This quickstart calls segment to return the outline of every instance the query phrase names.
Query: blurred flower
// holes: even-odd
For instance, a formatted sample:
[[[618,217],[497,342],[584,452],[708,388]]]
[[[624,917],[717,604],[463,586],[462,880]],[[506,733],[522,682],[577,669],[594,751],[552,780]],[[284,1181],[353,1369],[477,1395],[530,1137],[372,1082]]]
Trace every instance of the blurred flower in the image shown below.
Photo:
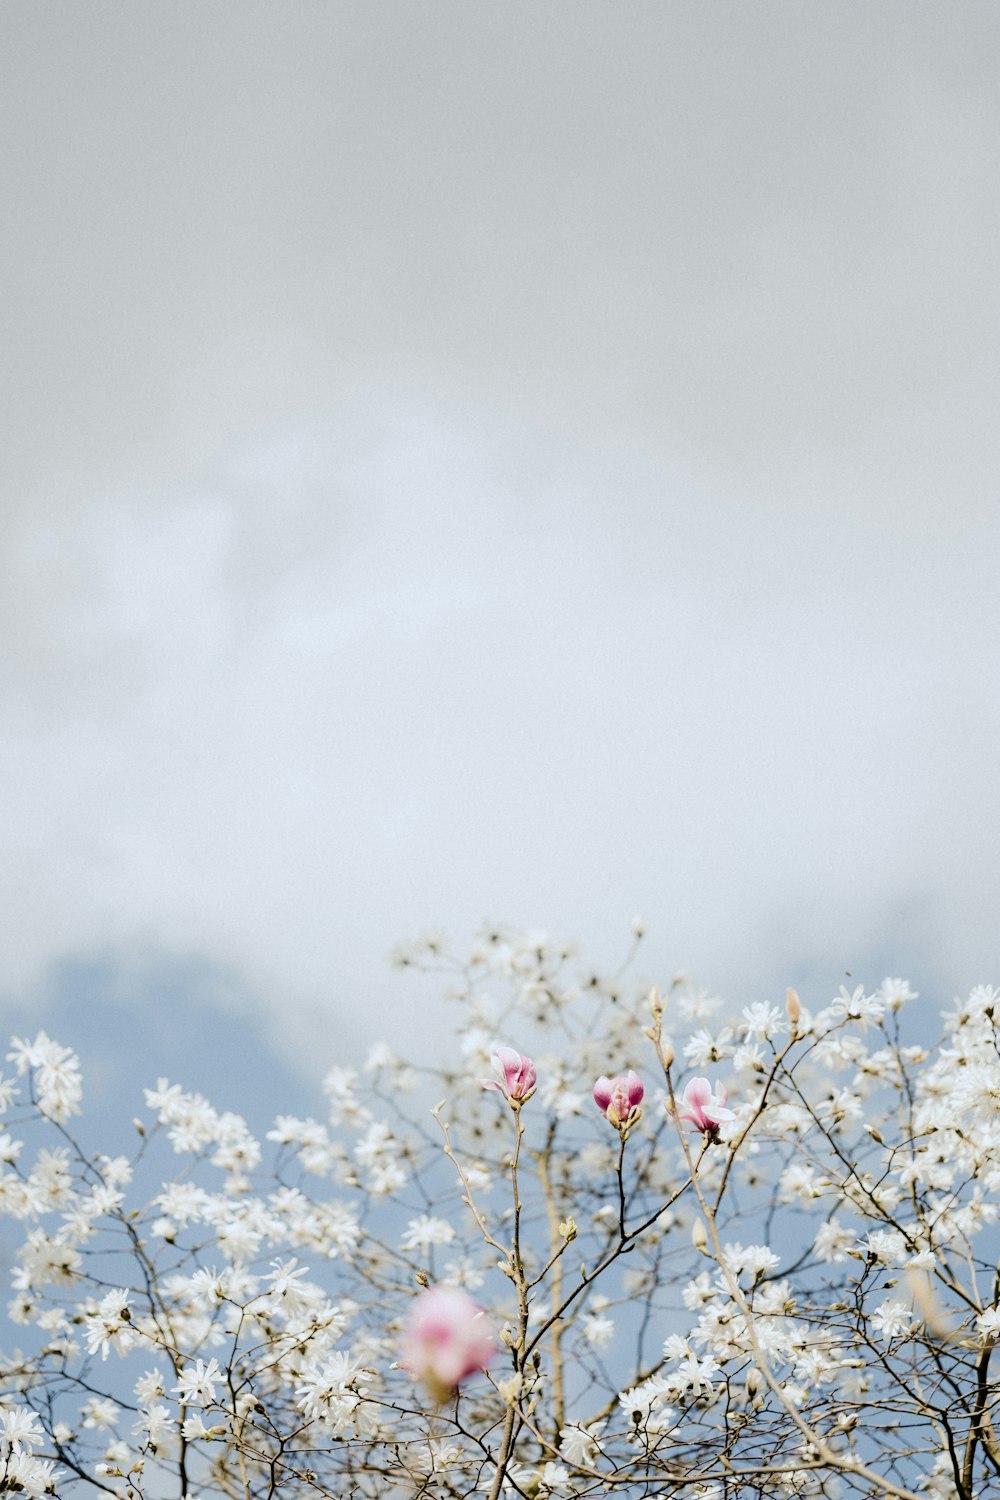
[[[721,1082],[717,1082],[713,1088],[705,1077],[695,1077],[688,1082],[683,1091],[680,1107],[677,1112],[678,1119],[688,1121],[699,1130],[712,1134],[721,1122],[735,1120],[735,1113],[726,1107],[728,1096],[727,1090]]]
[[[407,1321],[399,1363],[415,1378],[422,1380],[435,1400],[442,1401],[469,1375],[487,1368],[497,1352],[497,1334],[483,1310],[463,1291],[452,1286],[438,1285],[418,1295]]]
[[[633,1125],[639,1117],[639,1106],[644,1096],[644,1087],[637,1074],[630,1070],[625,1076],[619,1075],[611,1079],[603,1075],[595,1083],[593,1093],[595,1101],[612,1125],[619,1129]]]
[[[536,1081],[536,1069],[532,1060],[507,1047],[498,1047],[490,1060],[498,1074],[502,1074],[503,1081],[482,1080],[483,1087],[498,1090],[513,1104],[523,1103],[534,1093]]]

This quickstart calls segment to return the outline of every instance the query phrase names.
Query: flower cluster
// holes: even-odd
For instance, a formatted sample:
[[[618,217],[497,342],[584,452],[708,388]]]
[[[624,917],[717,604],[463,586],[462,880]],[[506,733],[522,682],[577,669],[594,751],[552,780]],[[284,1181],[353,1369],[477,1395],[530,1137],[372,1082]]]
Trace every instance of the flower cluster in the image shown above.
[[[1000,1049],[998,992],[982,986],[945,1015],[937,1046],[927,1045],[927,1015],[907,1037],[904,1014],[918,999],[901,979],[841,992],[824,1005],[750,998],[728,1017],[714,998],[679,979],[664,992],[583,967],[570,944],[491,930],[459,958],[437,937],[400,955],[408,966],[448,967],[458,1014],[456,1059],[422,1098],[420,1076],[384,1045],[355,1066],[330,1066],[322,1119],[284,1113],[259,1138],[248,1121],[163,1078],[147,1094],[130,1156],[80,1149],[67,1128],[84,1103],[78,1059],[44,1034],[12,1043],[13,1078],[0,1081],[0,1210],[12,1234],[8,1312],[19,1348],[0,1359],[0,1454],[5,1488],[33,1495],[96,1487],[123,1500],[155,1500],[162,1491],[191,1496],[514,1497],[718,1500],[745,1495],[973,1500],[1000,1494],[1000,1386],[991,1363],[1000,1332]],[[497,1043],[513,1036],[531,1055]]]

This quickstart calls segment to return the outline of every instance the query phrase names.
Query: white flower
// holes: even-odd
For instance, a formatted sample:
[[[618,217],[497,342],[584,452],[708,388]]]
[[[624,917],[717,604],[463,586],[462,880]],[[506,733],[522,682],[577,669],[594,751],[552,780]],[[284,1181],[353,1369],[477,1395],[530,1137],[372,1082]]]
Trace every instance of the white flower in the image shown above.
[[[697,1310],[712,1302],[716,1295],[716,1290],[709,1272],[703,1271],[685,1285],[681,1294],[683,1303],[688,1309]]]
[[[842,1262],[846,1260],[849,1252],[854,1246],[855,1238],[851,1231],[842,1225],[835,1218],[820,1226],[814,1241],[815,1250],[820,1259],[828,1263]]]
[[[239,1220],[228,1220],[219,1225],[217,1232],[217,1241],[219,1249],[228,1260],[236,1262],[249,1262],[255,1257],[261,1245],[262,1235],[247,1224]]]
[[[766,1040],[783,1032],[786,1028],[784,1018],[778,1008],[762,1001],[743,1008],[742,1013],[744,1024],[742,1028],[748,1041]]]
[[[356,1125],[365,1123],[369,1116],[357,1093],[359,1079],[355,1069],[336,1066],[328,1071],[323,1080],[323,1088],[329,1102],[329,1116],[331,1125],[343,1124]]]
[[[436,1475],[443,1475],[460,1463],[463,1457],[462,1449],[453,1442],[447,1439],[430,1439],[428,1443],[428,1454],[430,1461],[430,1473]]]
[[[20,1076],[31,1073],[40,1110],[58,1123],[65,1123],[71,1115],[80,1113],[80,1101],[82,1097],[82,1083],[79,1060],[70,1049],[49,1038],[43,1030],[31,1042],[18,1038],[13,1038],[8,1060],[13,1061]]]
[[[714,1378],[721,1373],[719,1365],[711,1355],[706,1355],[701,1358],[692,1355],[681,1360],[676,1370],[666,1378],[665,1392],[673,1396],[681,1396],[691,1388],[697,1393],[703,1393],[711,1395],[714,1389]]]
[[[321,1421],[337,1434],[354,1425],[357,1418],[363,1415],[364,1397],[366,1393],[365,1373],[346,1351],[335,1351],[320,1365],[310,1367],[296,1390],[297,1403],[305,1416],[312,1420]]]
[[[131,1324],[131,1313],[128,1300],[129,1294],[124,1290],[114,1290],[104,1295],[94,1311],[84,1316],[84,1334],[89,1353],[93,1355],[100,1351],[102,1359],[106,1359],[111,1349],[121,1356],[136,1342],[137,1335]]]
[[[583,1094],[572,1086],[572,1076],[570,1071],[554,1057],[547,1057],[542,1064],[544,1070],[539,1091],[539,1099],[543,1106],[560,1120],[582,1113],[585,1100]]]
[[[205,1219],[212,1211],[213,1201],[210,1195],[203,1189],[192,1183],[178,1182],[169,1185],[152,1201],[163,1210],[164,1215],[177,1225],[184,1226],[190,1221],[197,1222]]]
[[[11,1164],[16,1160],[23,1147],[23,1143],[12,1138],[9,1133],[3,1132],[0,1136],[0,1162]]]
[[[601,1420],[585,1426],[578,1424],[569,1424],[561,1429],[559,1436],[559,1451],[569,1464],[574,1466],[593,1467],[600,1453],[599,1439],[607,1422]]]
[[[402,1146],[384,1122],[374,1121],[357,1141],[354,1148],[354,1156],[359,1165],[367,1169],[367,1187],[374,1196],[384,1196],[396,1191],[407,1183],[407,1174],[401,1162]]]
[[[731,1027],[724,1027],[715,1037],[705,1028],[701,1028],[692,1035],[685,1044],[683,1049],[685,1057],[693,1067],[700,1068],[716,1063],[732,1055],[733,1051],[734,1033]]]
[[[984,1343],[997,1339],[1000,1334],[1000,1308],[992,1307],[979,1314],[976,1321],[980,1337]]]
[[[388,1196],[402,1189],[408,1180],[406,1171],[398,1159],[386,1157],[372,1164],[368,1172],[367,1187],[372,1196]]]
[[[913,991],[906,979],[885,977],[882,982],[877,993],[878,998],[892,1011],[898,1010],[905,1002],[918,998],[917,992]]]
[[[820,1195],[819,1179],[815,1169],[804,1161],[794,1160],[784,1169],[779,1180],[779,1193],[783,1202],[791,1202],[797,1198],[801,1204],[809,1204]]]
[[[445,1220],[425,1214],[409,1221],[407,1228],[400,1240],[400,1246],[405,1250],[418,1251],[426,1255],[432,1246],[449,1244],[455,1237],[455,1231],[452,1225]]]
[[[98,1161],[98,1166],[107,1185],[114,1188],[127,1186],[131,1182],[133,1169],[128,1159],[120,1155],[113,1158],[102,1155]]]
[[[113,1428],[119,1416],[119,1408],[115,1402],[109,1399],[96,1397],[84,1403],[81,1409],[84,1429],[108,1430]]]
[[[526,1464],[508,1462],[499,1494],[504,1497],[523,1497],[528,1493],[527,1488],[533,1477],[533,1472]],[[481,1492],[490,1492],[495,1481],[496,1471],[491,1465],[482,1470],[478,1486]]]
[[[828,1097],[818,1102],[817,1113],[826,1121],[833,1125],[839,1125],[845,1122],[855,1121],[862,1118],[865,1112],[863,1103],[857,1094],[847,1088],[831,1090]]]
[[[367,1073],[378,1072],[395,1069],[400,1065],[400,1060],[386,1042],[380,1041],[370,1046],[363,1069]]]
[[[145,1088],[144,1095],[147,1107],[157,1112],[160,1124],[170,1121],[172,1110],[178,1106],[184,1095],[180,1085],[170,1084],[166,1078],[160,1077],[155,1089]]]
[[[181,1371],[178,1381],[173,1390],[182,1403],[209,1406],[216,1402],[216,1386],[223,1378],[223,1374],[216,1358],[211,1358],[207,1363],[199,1357],[193,1364],[188,1365]]]
[[[688,1357],[691,1352],[691,1347],[687,1340],[678,1334],[669,1334],[664,1340],[662,1348],[664,1359],[682,1359]]]
[[[174,1113],[167,1135],[177,1153],[199,1153],[215,1141],[219,1122],[215,1111],[206,1099],[198,1094],[183,1095],[183,1106]]]
[[[635,1435],[644,1441],[656,1437],[670,1427],[676,1419],[676,1410],[666,1402],[672,1388],[672,1380],[655,1374],[636,1386],[620,1394],[618,1400],[624,1415]]]
[[[861,1244],[862,1250],[887,1267],[901,1267],[907,1260],[908,1252],[903,1235],[895,1230],[873,1230],[868,1233],[867,1240]]]
[[[729,1269],[736,1275],[744,1272],[756,1278],[765,1272],[776,1268],[780,1262],[778,1256],[766,1246],[754,1245],[744,1247],[736,1242],[724,1246],[724,1258]]]
[[[308,1268],[298,1266],[297,1259],[293,1258],[286,1262],[276,1258],[271,1264],[273,1269],[266,1279],[270,1284],[270,1293],[273,1298],[285,1299],[288,1308],[297,1307],[312,1301],[312,1289],[304,1279],[308,1274]]]
[[[833,1016],[859,1022],[863,1030],[867,1030],[868,1024],[881,1021],[885,1010],[885,1000],[876,994],[866,995],[863,986],[859,985],[851,993],[843,985],[828,1009]]]
[[[914,1320],[910,1303],[903,1299],[890,1297],[884,1300],[872,1316],[872,1327],[887,1341],[907,1332],[912,1328]]]
[[[266,1133],[266,1139],[285,1145],[315,1144],[327,1141],[329,1137],[326,1127],[311,1119],[300,1119],[295,1116],[278,1114],[275,1119],[275,1126]]]
[[[721,1000],[703,989],[698,990],[686,983],[678,992],[676,998],[677,1009],[685,1019],[703,1022],[716,1013],[722,1004]]]
[[[482,1267],[469,1257],[463,1257],[463,1259],[446,1262],[442,1279],[448,1283],[471,1291],[480,1288],[483,1284],[485,1277]],[[535,1318],[539,1317],[535,1303]]]
[[[581,1326],[583,1335],[593,1347],[604,1348],[611,1342],[615,1332],[615,1324],[613,1319],[602,1313],[594,1312],[585,1316]]]
[[[211,1158],[213,1164],[232,1174],[246,1174],[251,1172],[259,1165],[261,1158],[261,1147],[248,1128],[244,1119],[232,1112],[226,1112],[216,1117],[214,1135],[218,1147]]]
[[[472,1162],[466,1169],[466,1177],[469,1188],[473,1193],[480,1194],[489,1192],[493,1185],[491,1172],[483,1162]]]
[[[36,1413],[25,1407],[9,1407],[0,1410],[0,1420],[2,1420],[2,1442],[8,1450],[16,1444],[30,1447],[40,1443],[45,1439]]]
[[[186,1417],[181,1426],[181,1433],[185,1440],[192,1441],[203,1439],[209,1435],[210,1429],[206,1424],[200,1411],[196,1411]]]
[[[736,1072],[764,1073],[767,1065],[764,1051],[759,1043],[743,1043],[735,1048],[731,1064]]]
[[[19,1489],[28,1495],[34,1497],[54,1492],[63,1471],[57,1470],[51,1460],[36,1457],[26,1452],[16,1451],[11,1453],[6,1461],[6,1487],[15,1492]]]
[[[131,1462],[131,1453],[127,1443],[120,1440],[110,1440],[104,1452],[105,1463],[103,1472],[107,1474],[116,1468],[126,1468]],[[97,1471],[102,1473],[102,1467],[98,1464]]]
[[[153,1449],[162,1446],[164,1440],[176,1424],[170,1409],[161,1403],[154,1403],[141,1409],[139,1417],[133,1428],[134,1433],[143,1435]]]
[[[570,1472],[564,1465],[553,1462],[547,1462],[538,1472],[538,1480],[543,1492],[553,1495],[563,1486],[570,1482]]]
[[[133,1388],[137,1403],[141,1406],[148,1406],[152,1404],[159,1398],[165,1397],[165,1389],[163,1375],[159,1369],[146,1372],[136,1380]]]

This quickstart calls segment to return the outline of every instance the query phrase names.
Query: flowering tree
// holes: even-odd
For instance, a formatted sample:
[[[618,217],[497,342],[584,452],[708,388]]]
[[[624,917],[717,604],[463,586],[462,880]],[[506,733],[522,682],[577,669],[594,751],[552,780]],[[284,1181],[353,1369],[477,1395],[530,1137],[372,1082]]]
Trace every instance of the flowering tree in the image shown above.
[[[753,1496],[978,1497],[1000,1493],[993,1350],[1000,1331],[996,1190],[1000,1183],[1000,1064],[993,989],[981,987],[946,1017],[939,1045],[904,1038],[905,982],[842,994],[812,1015],[791,990],[783,1007],[757,1002],[720,1025],[716,1003],[679,980],[661,992],[585,972],[567,947],[490,932],[460,961],[433,940],[400,958],[444,975],[459,1018],[455,1060],[432,1078],[378,1045],[359,1071],[337,1065],[326,1077],[327,1121],[280,1115],[262,1146],[241,1119],[164,1080],[148,1091],[132,1157],[90,1154],[68,1128],[83,1098],[77,1059],[45,1035],[12,1043],[13,1079],[0,1081],[0,1212],[23,1225],[8,1310],[24,1346],[2,1355],[0,1485],[32,1494],[95,1489],[129,1500],[198,1496],[602,1496],[735,1500]]]

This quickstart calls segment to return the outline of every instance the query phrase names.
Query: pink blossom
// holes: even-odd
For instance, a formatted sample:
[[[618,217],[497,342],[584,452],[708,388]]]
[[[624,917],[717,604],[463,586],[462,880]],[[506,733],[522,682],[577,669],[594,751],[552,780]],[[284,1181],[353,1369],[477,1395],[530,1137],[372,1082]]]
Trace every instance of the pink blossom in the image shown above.
[[[507,1047],[497,1047],[491,1060],[496,1071],[503,1075],[503,1082],[492,1080],[482,1080],[483,1087],[498,1090],[511,1102],[524,1103],[534,1092],[536,1081],[536,1069],[532,1060]]]
[[[617,1128],[634,1124],[639,1116],[639,1106],[644,1096],[644,1087],[637,1074],[630,1070],[625,1076],[619,1075],[611,1079],[602,1075],[595,1084],[593,1092],[595,1101],[612,1125]]]
[[[717,1082],[713,1088],[706,1077],[695,1077],[686,1084],[677,1113],[678,1119],[688,1121],[697,1129],[711,1134],[715,1132],[719,1124],[736,1118],[734,1112],[726,1107],[728,1098],[727,1090],[721,1082]]]
[[[495,1330],[484,1312],[463,1290],[441,1284],[419,1294],[407,1320],[399,1363],[415,1378],[423,1381],[434,1399],[442,1402],[469,1375],[487,1368],[497,1352],[498,1343]]]

